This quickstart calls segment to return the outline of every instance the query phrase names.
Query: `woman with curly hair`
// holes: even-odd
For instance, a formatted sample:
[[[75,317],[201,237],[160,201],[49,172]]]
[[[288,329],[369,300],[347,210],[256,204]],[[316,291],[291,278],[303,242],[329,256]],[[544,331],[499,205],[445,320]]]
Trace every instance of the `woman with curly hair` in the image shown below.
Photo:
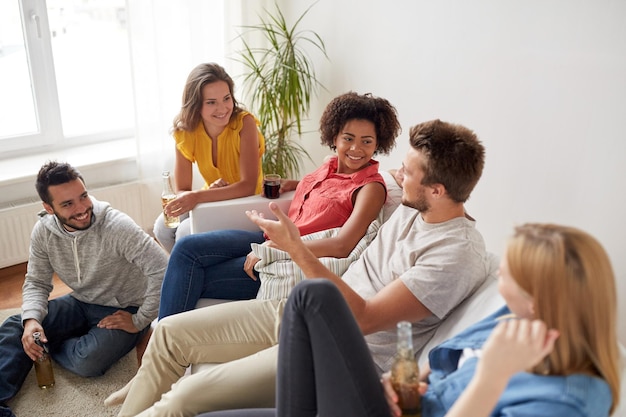
[[[386,99],[350,92],[334,98],[327,106],[320,120],[321,142],[337,153],[320,167],[300,180],[282,180],[281,192],[296,190],[288,214],[298,227],[302,235],[340,227],[340,231],[334,237],[308,241],[307,246],[319,257],[346,258],[366,232],[369,226],[377,217],[386,199],[386,188],[383,178],[378,172],[378,162],[371,158],[378,153],[387,154],[393,148],[400,129],[395,108]],[[263,233],[237,230],[219,230],[187,236],[179,241],[172,251],[162,288],[159,318],[194,309],[199,298],[211,298],[237,300],[255,298],[261,284],[254,266],[259,260],[251,251],[251,243],[272,245],[272,241],[266,241]]]

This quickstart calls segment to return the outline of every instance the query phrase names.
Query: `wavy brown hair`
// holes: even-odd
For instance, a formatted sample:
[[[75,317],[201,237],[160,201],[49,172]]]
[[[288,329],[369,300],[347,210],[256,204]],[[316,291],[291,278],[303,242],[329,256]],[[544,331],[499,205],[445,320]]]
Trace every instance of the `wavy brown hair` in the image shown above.
[[[602,378],[609,385],[613,398],[612,413],[620,400],[620,356],[617,337],[617,307],[615,277],[608,255],[597,240],[585,232],[575,228],[550,224],[526,224],[515,228],[514,236],[508,242],[506,256],[511,275],[522,289],[533,297],[536,318],[545,322],[548,328],[557,329],[561,336],[556,340],[554,350],[533,371],[537,373],[555,375],[568,375],[576,373],[590,374]]]
[[[234,83],[232,79],[223,67],[215,63],[204,63],[195,67],[188,76],[183,92],[181,110],[174,119],[172,131],[183,130],[190,131],[196,128],[200,122],[201,116],[200,112],[202,107],[203,100],[202,91],[204,86],[213,82],[222,81],[226,82],[234,105],[230,120],[233,120],[237,115],[242,110],[234,95]]]

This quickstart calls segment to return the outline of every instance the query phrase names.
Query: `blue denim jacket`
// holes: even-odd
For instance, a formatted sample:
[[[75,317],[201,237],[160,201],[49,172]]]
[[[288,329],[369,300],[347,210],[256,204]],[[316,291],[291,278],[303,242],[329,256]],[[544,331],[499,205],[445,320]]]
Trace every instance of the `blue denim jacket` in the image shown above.
[[[608,416],[612,401],[612,397],[608,385],[603,379],[581,374],[566,376],[546,376],[529,373],[519,373],[512,378],[491,415],[505,417],[537,417],[541,416],[594,417]],[[495,313],[433,349],[429,355],[431,374],[429,378],[429,388],[422,400],[422,417],[435,417],[444,416],[469,383],[474,374],[478,358],[470,358],[457,370],[458,361],[464,348],[480,349],[497,323],[496,318],[511,312],[505,307]]]

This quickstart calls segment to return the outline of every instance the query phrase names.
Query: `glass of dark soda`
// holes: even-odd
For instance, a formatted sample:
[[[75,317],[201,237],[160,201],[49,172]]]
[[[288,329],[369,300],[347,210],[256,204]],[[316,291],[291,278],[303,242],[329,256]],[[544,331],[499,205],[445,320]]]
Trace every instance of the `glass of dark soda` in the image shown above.
[[[281,176],[278,174],[266,174],[264,177],[264,196],[270,199],[275,199],[279,198],[280,193],[279,193],[281,182]]]

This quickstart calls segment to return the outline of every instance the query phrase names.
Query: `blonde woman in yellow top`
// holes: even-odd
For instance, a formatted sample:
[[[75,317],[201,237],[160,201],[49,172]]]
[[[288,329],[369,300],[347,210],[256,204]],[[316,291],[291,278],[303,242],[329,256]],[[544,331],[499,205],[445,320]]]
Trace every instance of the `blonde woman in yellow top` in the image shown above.
[[[172,133],[176,143],[176,155],[174,172],[175,190],[178,196],[165,207],[166,214],[180,217],[181,222],[178,228],[166,228],[162,213],[156,220],[153,231],[155,236],[164,248],[170,253],[176,240],[190,233],[189,212],[199,203],[231,199],[261,193],[262,175],[261,159],[265,149],[265,140],[258,128],[258,122],[255,117],[240,107],[233,94],[234,83],[223,67],[214,63],[205,63],[197,66],[189,74],[183,93],[181,110],[174,120]],[[204,187],[200,190],[192,190],[193,165],[195,162],[205,182]]]

